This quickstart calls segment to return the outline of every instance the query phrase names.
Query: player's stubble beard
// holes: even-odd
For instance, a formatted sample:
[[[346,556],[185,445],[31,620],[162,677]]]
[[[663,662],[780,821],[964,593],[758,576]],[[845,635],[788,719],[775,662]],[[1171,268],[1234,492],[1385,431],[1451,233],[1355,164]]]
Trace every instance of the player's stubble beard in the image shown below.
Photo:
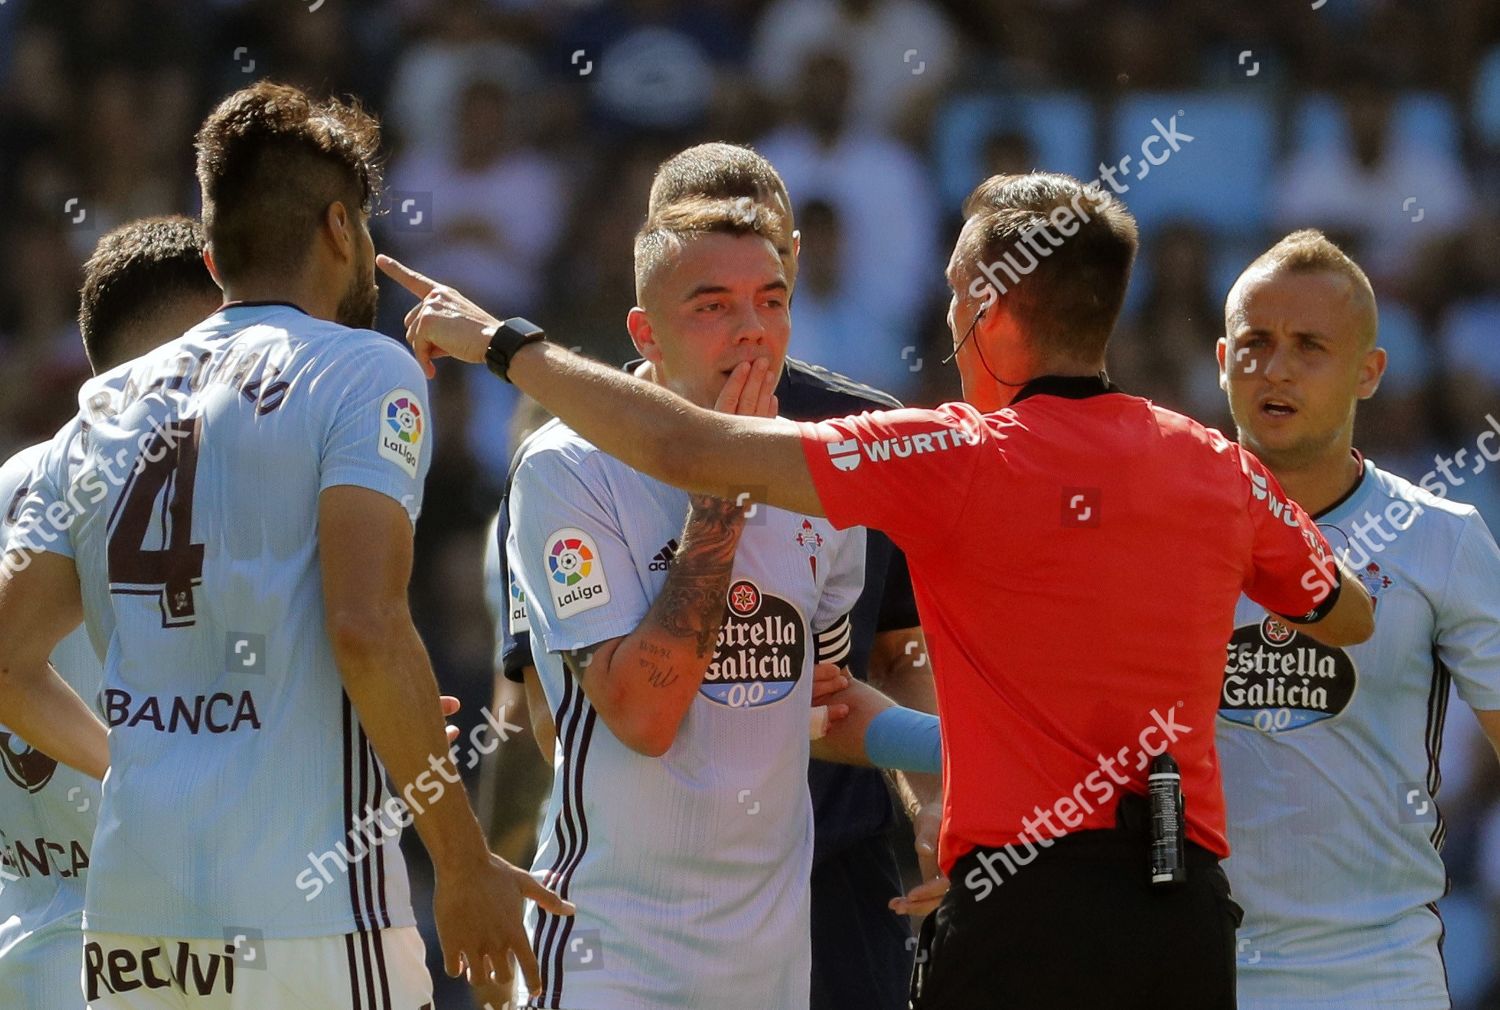
[[[1240,443],[1248,448],[1274,473],[1304,471],[1342,459],[1346,454],[1342,446],[1344,428],[1308,432],[1273,448],[1256,437],[1252,429],[1237,425]],[[1352,406],[1349,422],[1352,425]]]
[[[361,252],[356,257],[354,274],[339,303],[336,313],[336,321],[344,326],[360,329],[374,329],[378,309],[378,288],[375,281],[373,262],[368,261]]]

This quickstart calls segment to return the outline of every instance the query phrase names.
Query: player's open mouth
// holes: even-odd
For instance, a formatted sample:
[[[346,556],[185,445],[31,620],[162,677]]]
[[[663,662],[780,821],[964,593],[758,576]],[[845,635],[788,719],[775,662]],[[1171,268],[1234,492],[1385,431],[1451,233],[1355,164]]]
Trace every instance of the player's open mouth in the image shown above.
[[[1298,413],[1297,409],[1289,403],[1283,400],[1273,398],[1262,401],[1260,408],[1262,413],[1272,417],[1287,417]]]

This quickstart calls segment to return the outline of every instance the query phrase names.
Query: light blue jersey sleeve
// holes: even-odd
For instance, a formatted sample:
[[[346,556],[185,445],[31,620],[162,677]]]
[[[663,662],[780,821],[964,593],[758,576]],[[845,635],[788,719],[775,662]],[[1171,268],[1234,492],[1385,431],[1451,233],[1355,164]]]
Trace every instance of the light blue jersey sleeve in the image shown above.
[[[540,448],[527,456],[517,468],[510,492],[510,516],[514,548],[508,561],[525,595],[530,630],[548,652],[560,653],[589,646],[634,632],[653,602],[636,568],[621,521],[611,504],[612,496],[598,467],[603,457],[565,445]]]
[[[77,557],[70,534],[79,515],[79,502],[91,498],[92,481],[85,479],[74,492],[71,499],[68,461],[71,450],[82,429],[82,420],[76,417],[57,433],[36,462],[25,482],[5,505],[8,530],[5,545],[7,564],[13,567],[26,564],[25,555],[46,551],[70,558]],[[21,552],[13,558],[10,552]]]
[[[329,388],[326,395],[338,397],[333,408],[309,412],[328,425],[322,439],[321,491],[338,485],[352,485],[380,492],[402,504],[414,525],[420,512],[424,482],[431,463],[433,439],[425,378],[416,360],[394,341],[387,339],[362,347],[357,365],[347,371],[348,380],[341,388]],[[331,381],[337,372],[321,377]]]
[[[852,651],[853,627],[850,614],[863,591],[867,532],[861,526],[833,533],[831,567],[812,619],[816,663],[846,664]]]
[[[1500,549],[1477,511],[1467,517],[1453,560],[1436,618],[1435,646],[1440,660],[1449,671],[1460,697],[1474,709],[1484,711],[1500,709]]]
[[[854,607],[864,589],[867,532],[861,526],[834,534],[835,550],[828,579],[824,586],[812,624],[814,631],[820,631],[849,613]]]
[[[503,659],[508,637],[508,589],[509,577],[502,564],[499,540],[501,536],[500,523],[505,514],[502,506],[502,511],[492,518],[484,533],[483,542],[483,572],[485,605],[492,621],[494,646],[492,665],[497,672],[503,668]]]

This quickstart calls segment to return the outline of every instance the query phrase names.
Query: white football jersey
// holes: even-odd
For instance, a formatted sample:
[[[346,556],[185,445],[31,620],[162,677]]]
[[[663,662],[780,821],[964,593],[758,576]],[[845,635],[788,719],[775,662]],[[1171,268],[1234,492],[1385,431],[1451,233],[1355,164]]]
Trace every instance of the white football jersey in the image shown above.
[[[317,532],[319,493],[337,484],[364,487],[401,503],[415,522],[431,451],[425,379],[405,346],[378,333],[350,329],[277,303],[228,305],[180,337],[83,385],[80,414],[51,443],[19,512],[11,542],[72,556],[78,569],[88,632],[105,665],[103,711],[110,730],[111,770],[105,781],[84,912],[86,928],[110,933],[207,939],[315,937],[414,924],[396,821],[374,814],[389,797],[385,774],[345,693],[325,627]]]
[[[81,922],[91,847],[99,810],[101,783],[48,757],[0,725],[0,758],[6,775],[0,782],[0,987],[0,1007],[26,1007],[30,1010],[77,1009],[82,1005],[77,982],[82,948]],[[103,668],[81,626],[61,641],[49,659],[59,674],[87,704],[99,706]],[[8,531],[27,496],[31,471],[47,449],[45,443],[21,451],[0,466],[0,520]]]
[[[1439,944],[1443,929],[1435,904],[1447,888],[1440,851],[1446,829],[1437,802],[1440,783],[1439,752],[1451,685],[1476,710],[1500,710],[1500,550],[1474,508],[1442,500],[1366,461],[1361,481],[1350,496],[1315,519],[1331,546],[1345,558],[1376,601],[1374,637],[1352,648],[1326,648],[1242,598],[1228,652],[1217,732],[1232,852],[1224,867],[1246,916],[1239,933],[1238,984],[1240,1006],[1246,1010],[1446,1010],[1449,1002]]]
[[[538,669],[558,731],[554,789],[535,870],[556,875],[557,888],[579,908],[571,919],[528,910],[545,992],[532,1006],[573,1010],[648,1010],[713,1007],[717,1010],[806,1010],[810,975],[809,886],[813,836],[807,779],[811,677],[815,658],[841,661],[849,650],[848,614],[863,588],[864,530],[836,531],[826,520],[757,505],[746,521],[727,592],[727,609],[714,656],[670,749],[660,759],[644,756],[621,743],[598,716],[561,654],[633,633],[661,590],[689,510],[687,494],[630,469],[555,421],[531,439],[511,486],[508,558],[526,605]]]

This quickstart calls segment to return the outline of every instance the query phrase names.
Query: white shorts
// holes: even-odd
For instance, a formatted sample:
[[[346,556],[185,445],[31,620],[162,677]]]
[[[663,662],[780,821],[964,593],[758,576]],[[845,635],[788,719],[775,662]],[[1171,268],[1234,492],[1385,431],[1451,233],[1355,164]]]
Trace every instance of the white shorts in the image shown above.
[[[84,931],[82,986],[89,1010],[433,1010],[433,988],[425,964],[425,947],[415,926],[303,939],[185,940]]]

